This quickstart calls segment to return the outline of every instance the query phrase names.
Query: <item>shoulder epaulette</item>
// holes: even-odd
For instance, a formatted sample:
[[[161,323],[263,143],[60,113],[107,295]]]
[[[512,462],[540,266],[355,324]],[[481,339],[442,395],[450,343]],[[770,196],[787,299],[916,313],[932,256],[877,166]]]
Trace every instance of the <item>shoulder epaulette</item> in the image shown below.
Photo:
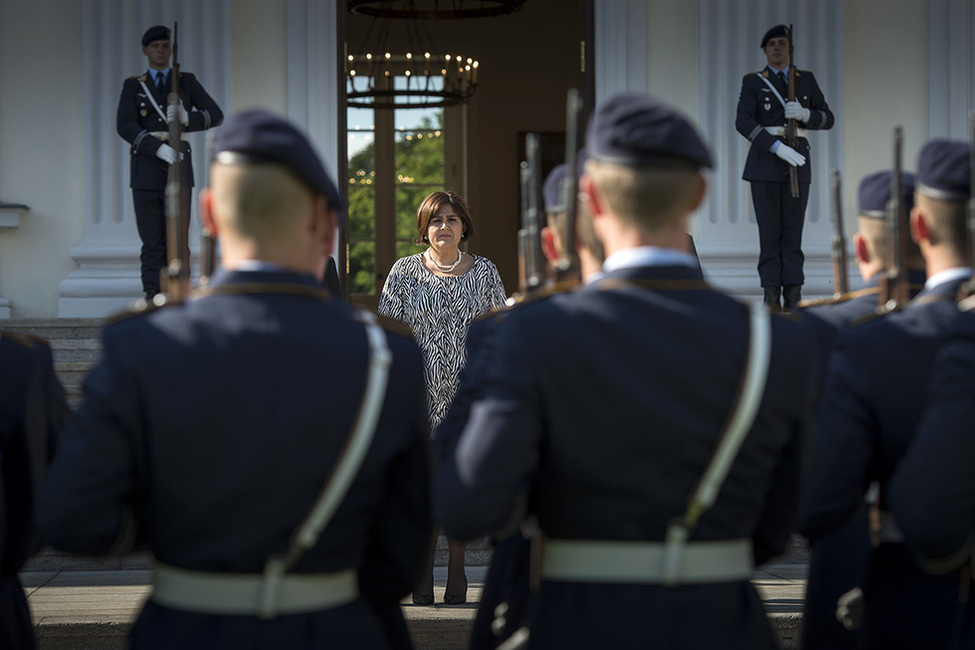
[[[0,330],[0,338],[16,343],[26,348],[31,349],[38,345],[49,346],[49,342],[43,338],[29,333],[8,331],[9,330]]]
[[[146,74],[141,74],[143,75],[134,76],[127,78],[130,80],[135,80],[140,82],[144,82],[148,79]]]
[[[758,72],[756,72],[756,74],[762,77],[767,79],[769,75],[768,74],[768,68],[764,68],[764,69]]]
[[[414,334],[411,328],[406,324],[400,321],[390,317],[381,315],[376,316],[379,325],[384,329],[393,334],[412,340],[414,339]]]
[[[157,294],[158,301],[155,299],[148,301],[143,298],[137,299],[126,309],[106,317],[104,324],[109,325],[116,323],[138,316],[144,315],[166,307],[171,307],[182,302],[165,298],[165,294]]]

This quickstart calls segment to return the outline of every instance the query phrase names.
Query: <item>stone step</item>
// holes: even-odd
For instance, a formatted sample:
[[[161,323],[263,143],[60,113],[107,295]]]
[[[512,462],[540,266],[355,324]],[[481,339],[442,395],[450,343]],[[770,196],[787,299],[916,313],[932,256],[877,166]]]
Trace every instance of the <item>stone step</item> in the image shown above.
[[[54,319],[14,319],[0,321],[0,329],[33,335],[47,340],[51,346],[55,364],[55,371],[65,389],[69,404],[74,407],[80,403],[82,382],[90,369],[99,359],[101,352],[100,329],[104,319],[98,318],[58,318]]]

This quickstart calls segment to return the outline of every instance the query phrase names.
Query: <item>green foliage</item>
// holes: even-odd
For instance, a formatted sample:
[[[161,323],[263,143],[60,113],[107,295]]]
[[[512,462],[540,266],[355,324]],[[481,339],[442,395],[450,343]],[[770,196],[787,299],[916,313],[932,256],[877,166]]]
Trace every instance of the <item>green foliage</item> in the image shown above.
[[[429,117],[423,118],[419,129],[394,133],[395,179],[378,179],[375,174],[375,143],[371,143],[351,157],[349,161],[349,266],[350,272],[349,283],[350,293],[371,295],[375,293],[375,246],[373,241],[376,234],[375,203],[376,192],[394,185],[396,211],[395,220],[396,258],[425,250],[425,246],[414,245],[411,240],[417,238],[416,225],[416,211],[423,198],[431,192],[443,188],[444,176],[443,136],[442,132],[443,114],[441,110],[435,121]]]

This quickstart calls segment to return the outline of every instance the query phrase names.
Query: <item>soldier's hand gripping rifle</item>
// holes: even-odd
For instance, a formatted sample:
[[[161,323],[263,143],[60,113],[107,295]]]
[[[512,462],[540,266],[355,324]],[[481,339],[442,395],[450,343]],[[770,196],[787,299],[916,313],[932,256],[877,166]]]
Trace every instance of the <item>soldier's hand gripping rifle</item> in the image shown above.
[[[909,299],[909,289],[907,273],[905,267],[907,238],[909,234],[905,232],[906,218],[904,211],[906,207],[902,198],[902,170],[901,159],[903,135],[902,128],[898,125],[894,130],[893,140],[894,144],[894,157],[890,197],[887,204],[886,216],[887,234],[887,269],[881,276],[879,310],[885,313],[895,311],[906,305]]]
[[[834,286],[834,297],[841,296],[849,291],[847,273],[847,256],[842,207],[841,176],[839,170],[834,170],[833,177],[834,210],[835,218],[835,233],[832,239],[832,255]]]
[[[787,101],[791,102],[795,101],[795,82],[796,72],[793,60],[794,56],[793,35],[792,26],[790,23],[788,36],[789,46],[789,63],[788,86],[788,94]],[[786,144],[797,152],[799,151],[797,120],[795,118],[787,119],[786,130]],[[790,190],[792,198],[798,198],[800,194],[799,189],[797,168],[793,165],[789,165],[789,172]]]
[[[578,89],[572,88],[567,92],[566,109],[566,133],[565,156],[566,174],[562,181],[562,203],[565,207],[564,231],[561,235],[562,250],[556,266],[556,279],[560,282],[577,282],[581,280],[580,266],[575,244],[576,240],[576,226],[578,209],[579,175],[577,170],[578,162],[578,151],[579,119],[582,107],[582,101]]]
[[[167,142],[177,151],[176,161],[169,166],[166,193],[167,249],[168,264],[162,278],[168,299],[179,301],[183,299],[189,291],[189,271],[188,244],[185,240],[185,234],[189,220],[189,215],[185,208],[188,204],[184,196],[189,190],[183,183],[183,160],[182,141],[183,133],[179,115],[181,107],[179,95],[178,24],[174,23],[173,40],[172,85],[167,100],[169,121]]]

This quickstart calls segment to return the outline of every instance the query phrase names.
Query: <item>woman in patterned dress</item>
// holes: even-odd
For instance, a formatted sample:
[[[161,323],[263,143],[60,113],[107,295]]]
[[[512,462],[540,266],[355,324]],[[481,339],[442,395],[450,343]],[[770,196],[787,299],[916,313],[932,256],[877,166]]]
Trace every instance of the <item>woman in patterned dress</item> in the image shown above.
[[[444,417],[457,389],[459,374],[466,361],[465,343],[470,323],[479,315],[504,305],[505,290],[495,265],[488,259],[460,251],[460,243],[469,239],[475,230],[467,206],[458,194],[448,191],[435,191],[424,199],[417,212],[417,230],[422,242],[429,245],[426,251],[401,258],[394,263],[387,278],[378,307],[379,314],[399,320],[411,326],[424,357],[428,392],[430,425],[432,434]],[[466,602],[467,581],[464,566],[465,542],[448,538],[449,560],[444,603],[455,604]],[[433,603],[433,555],[436,539],[435,533],[428,570],[413,596],[414,604],[429,604]]]

